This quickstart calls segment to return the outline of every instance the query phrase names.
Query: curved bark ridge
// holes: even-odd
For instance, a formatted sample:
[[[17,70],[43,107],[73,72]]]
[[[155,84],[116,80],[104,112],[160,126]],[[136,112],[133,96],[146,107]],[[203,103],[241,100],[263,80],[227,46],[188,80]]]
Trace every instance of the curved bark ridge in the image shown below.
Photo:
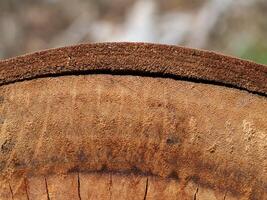
[[[246,90],[250,92],[267,97],[267,67],[262,65],[210,52],[173,46],[138,43],[102,43],[100,44],[87,44],[45,51],[6,60],[0,61],[0,84],[3,85],[25,80],[53,76],[74,75],[102,73],[112,74],[148,76],[161,77],[192,81],[193,82],[199,82]]]

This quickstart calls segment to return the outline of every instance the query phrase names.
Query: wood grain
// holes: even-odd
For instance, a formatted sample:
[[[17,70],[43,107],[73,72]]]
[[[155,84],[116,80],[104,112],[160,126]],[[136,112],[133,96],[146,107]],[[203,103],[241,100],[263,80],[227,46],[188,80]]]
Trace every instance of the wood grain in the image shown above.
[[[267,199],[267,89],[266,78],[267,70],[265,66],[208,52],[172,46],[147,44],[107,43],[82,45],[46,51],[1,61],[0,63],[0,199],[126,199],[245,199]]]
[[[258,199],[266,195],[265,187],[267,182],[266,163],[266,157],[267,103],[266,98],[243,91],[217,86],[169,79],[132,76],[92,75],[80,75],[38,79],[1,86],[0,94],[4,97],[2,115],[6,120],[1,126],[5,126],[0,135],[1,153],[0,162],[2,163],[1,176],[3,180],[9,180],[13,177],[44,176],[55,174],[54,179],[47,178],[47,186],[52,199],[63,199],[67,196],[52,196],[59,191],[67,190],[62,194],[75,193],[70,188],[77,188],[77,175],[71,180],[56,176],[59,174],[66,175],[71,172],[87,172],[89,177],[92,171],[135,172],[139,174],[150,174],[157,177],[175,177],[179,182],[167,182],[154,185],[152,180],[146,198],[155,198],[157,190],[161,191],[161,196],[174,196],[179,192],[163,185],[185,184],[189,180],[197,186],[208,189],[213,192],[232,195],[238,198],[244,197]],[[128,194],[135,193],[129,191],[131,182],[114,178],[113,182],[117,182],[118,189]],[[110,180],[103,177],[103,183],[103,188],[109,187]],[[24,187],[23,179],[14,182],[21,183],[17,188]],[[94,183],[84,183],[84,188]],[[120,193],[114,189],[114,195]],[[144,185],[143,178],[139,184]],[[79,181],[84,182],[82,175]],[[72,196],[72,200],[80,197]],[[200,189],[198,195],[202,194]]]

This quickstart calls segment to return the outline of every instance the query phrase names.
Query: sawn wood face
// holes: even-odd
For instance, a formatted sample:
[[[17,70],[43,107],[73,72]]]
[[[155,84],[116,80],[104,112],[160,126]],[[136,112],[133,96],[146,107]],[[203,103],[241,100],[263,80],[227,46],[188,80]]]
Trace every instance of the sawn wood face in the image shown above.
[[[266,81],[266,68],[263,66],[211,53],[177,47],[147,44],[115,44],[84,45],[52,50],[7,60],[0,61],[1,84],[0,91],[0,199],[37,199],[38,194],[43,199],[102,199],[119,198],[142,199],[191,199],[197,197],[197,199],[267,199],[267,116]],[[92,191],[94,183],[98,186],[96,191]],[[119,196],[118,187],[122,192]]]

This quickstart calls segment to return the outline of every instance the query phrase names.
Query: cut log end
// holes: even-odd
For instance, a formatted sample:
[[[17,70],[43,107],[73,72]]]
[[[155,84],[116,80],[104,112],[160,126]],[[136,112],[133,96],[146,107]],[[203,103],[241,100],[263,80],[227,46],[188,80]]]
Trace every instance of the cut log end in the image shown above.
[[[237,79],[216,79],[215,74],[205,74],[220,82],[239,83],[238,87],[231,87],[199,81],[180,80],[170,77],[137,74],[127,71],[127,62],[116,67],[123,69],[125,74],[93,74],[74,72],[71,66],[80,66],[89,67],[94,70],[102,67],[100,57],[112,52],[109,47],[115,48],[128,47],[123,44],[103,45],[74,47],[67,49],[55,50],[0,62],[0,66],[5,81],[0,88],[0,199],[206,199],[265,199],[267,194],[266,148],[267,120],[267,101],[265,96],[256,94]],[[62,50],[76,55],[75,62],[63,65],[64,70],[69,68],[71,73],[52,75],[57,68],[48,68],[54,65],[59,67]],[[167,50],[167,46],[128,45],[131,52],[133,47],[141,49],[148,58],[151,52],[149,48]],[[85,48],[95,49],[97,59],[91,57],[85,58]],[[43,62],[48,54],[58,58],[58,63],[47,61]],[[134,63],[141,69],[147,65],[143,59]],[[227,58],[229,63],[250,64],[231,58]],[[148,69],[162,74],[162,68],[156,67]],[[185,56],[195,51],[179,49]],[[32,68],[27,72],[30,67],[38,64],[43,63],[40,69]],[[261,74],[262,66],[257,66],[252,69]],[[259,91],[264,91],[266,86],[258,85],[254,79]],[[111,59],[110,66],[118,64],[117,60]],[[29,78],[22,81],[16,73]],[[41,58],[42,62],[35,59],[29,64],[30,58]],[[223,64],[215,55],[212,59]],[[121,61],[127,58],[126,53],[121,56]],[[169,52],[174,52],[175,47],[169,47]],[[18,70],[13,73],[7,66]],[[155,67],[157,58],[153,57]],[[182,66],[180,72],[186,73]],[[247,78],[253,82],[253,76]],[[88,52],[91,56],[95,52]],[[204,57],[210,54],[203,53]],[[202,55],[202,51],[196,52]]]

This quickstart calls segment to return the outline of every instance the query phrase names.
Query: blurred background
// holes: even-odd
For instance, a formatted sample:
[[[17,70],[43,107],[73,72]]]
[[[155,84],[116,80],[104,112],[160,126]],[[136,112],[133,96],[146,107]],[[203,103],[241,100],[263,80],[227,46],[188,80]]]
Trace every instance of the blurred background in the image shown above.
[[[137,41],[180,45],[217,51],[258,62],[267,64],[267,0],[74,0],[0,0],[0,59],[1,59],[45,49],[81,43],[113,41]]]

